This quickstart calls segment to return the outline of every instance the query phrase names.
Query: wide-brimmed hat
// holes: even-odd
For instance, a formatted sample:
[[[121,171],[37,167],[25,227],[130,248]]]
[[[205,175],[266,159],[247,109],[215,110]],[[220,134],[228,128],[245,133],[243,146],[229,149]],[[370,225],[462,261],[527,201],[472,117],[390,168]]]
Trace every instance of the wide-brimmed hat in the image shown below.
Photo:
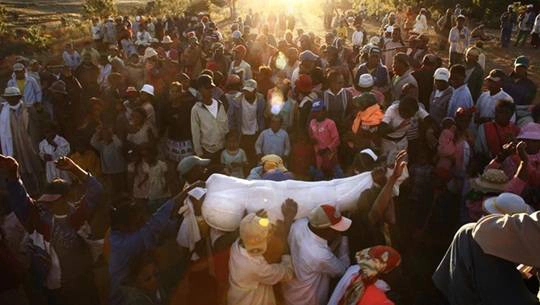
[[[154,49],[150,47],[146,48],[144,53],[143,60],[146,61],[148,59],[158,55],[158,52]]]
[[[2,96],[5,97],[14,97],[18,96],[18,97],[22,96],[20,91],[18,87],[6,87]]]
[[[154,91],[154,86],[148,84],[144,84],[140,91],[140,93],[145,93],[149,95],[153,96],[155,95]]]
[[[540,124],[532,122],[530,122],[521,128],[520,132],[517,138],[517,139],[526,140],[540,140]]]
[[[162,40],[161,43],[164,44],[169,44],[173,43],[173,41],[169,35],[165,35]]]
[[[505,189],[509,180],[503,170],[497,169],[486,169],[483,174],[479,177],[472,179],[471,183],[471,187],[476,190],[486,193],[499,193],[504,192]]]
[[[490,214],[506,214],[527,213],[531,213],[534,211],[531,206],[525,203],[524,199],[518,195],[511,193],[503,193],[498,196],[486,199],[483,203],[483,207],[484,211]]]
[[[67,90],[66,89],[66,83],[62,80],[58,80],[54,82],[53,82],[51,86],[49,87],[49,91],[55,93],[66,95],[68,94]]]

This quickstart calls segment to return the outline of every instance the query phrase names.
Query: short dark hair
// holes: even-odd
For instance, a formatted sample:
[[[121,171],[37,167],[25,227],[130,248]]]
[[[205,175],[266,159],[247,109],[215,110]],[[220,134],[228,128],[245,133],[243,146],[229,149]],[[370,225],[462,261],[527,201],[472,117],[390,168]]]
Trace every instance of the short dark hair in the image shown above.
[[[453,74],[458,74],[462,76],[465,76],[466,74],[466,70],[465,66],[460,64],[455,64],[457,65],[453,65],[450,69],[450,73]]]
[[[407,96],[400,99],[398,108],[400,112],[400,113],[404,113],[409,115],[411,116],[415,114],[418,110],[419,108],[417,99]]]
[[[496,110],[500,109],[501,110],[507,110],[514,114],[516,106],[515,105],[513,101],[506,99],[500,99],[496,101],[495,111]]]

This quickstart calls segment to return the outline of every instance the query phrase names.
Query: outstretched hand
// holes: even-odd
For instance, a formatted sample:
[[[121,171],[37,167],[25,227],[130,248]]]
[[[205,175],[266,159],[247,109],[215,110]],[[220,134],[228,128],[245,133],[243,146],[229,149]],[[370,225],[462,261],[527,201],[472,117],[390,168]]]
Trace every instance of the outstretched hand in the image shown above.
[[[74,161],[67,157],[60,157],[56,162],[55,160],[55,164],[58,169],[66,171],[72,171],[76,169],[77,167],[76,163]]]
[[[19,163],[12,157],[3,155],[0,154],[0,169],[5,171],[10,179],[16,179],[18,176]]]
[[[296,216],[298,210],[298,206],[297,202],[290,198],[287,198],[283,204],[282,203],[281,209],[284,219],[285,222],[292,222]]]
[[[522,162],[528,163],[528,155],[526,151],[527,146],[525,142],[521,141],[516,145],[516,151],[520,158]]]
[[[406,157],[407,159],[407,153],[404,149],[398,153],[398,154],[395,161],[392,176],[392,178],[397,179],[402,175],[404,169],[407,164]]]

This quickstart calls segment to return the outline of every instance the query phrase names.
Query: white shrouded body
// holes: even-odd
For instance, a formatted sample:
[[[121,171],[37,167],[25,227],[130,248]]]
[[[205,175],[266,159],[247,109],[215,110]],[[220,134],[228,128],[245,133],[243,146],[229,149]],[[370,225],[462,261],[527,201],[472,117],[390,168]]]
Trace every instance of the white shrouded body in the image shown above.
[[[206,182],[207,192],[202,208],[202,213],[205,220],[210,226],[223,231],[232,231],[236,229],[245,213],[255,212],[261,209],[266,209],[271,222],[282,218],[281,205],[287,198],[291,198],[298,203],[298,212],[296,218],[306,217],[313,208],[322,204],[331,204],[337,206],[342,211],[348,211],[353,209],[361,193],[373,184],[370,171],[362,174],[346,178],[328,181],[310,182],[291,180],[278,182],[263,180],[254,180],[250,181],[217,174],[211,175]]]

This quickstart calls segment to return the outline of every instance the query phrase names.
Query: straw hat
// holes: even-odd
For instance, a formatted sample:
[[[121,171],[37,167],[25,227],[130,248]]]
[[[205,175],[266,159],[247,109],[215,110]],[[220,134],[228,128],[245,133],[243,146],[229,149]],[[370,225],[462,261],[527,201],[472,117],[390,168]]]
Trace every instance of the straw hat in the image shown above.
[[[509,181],[508,177],[506,175],[503,170],[495,169],[486,169],[481,176],[471,180],[471,185],[473,189],[486,193],[500,193],[504,191],[506,186]]]
[[[13,97],[17,96],[20,97],[21,95],[21,93],[18,87],[7,87],[4,92],[3,97]]]

